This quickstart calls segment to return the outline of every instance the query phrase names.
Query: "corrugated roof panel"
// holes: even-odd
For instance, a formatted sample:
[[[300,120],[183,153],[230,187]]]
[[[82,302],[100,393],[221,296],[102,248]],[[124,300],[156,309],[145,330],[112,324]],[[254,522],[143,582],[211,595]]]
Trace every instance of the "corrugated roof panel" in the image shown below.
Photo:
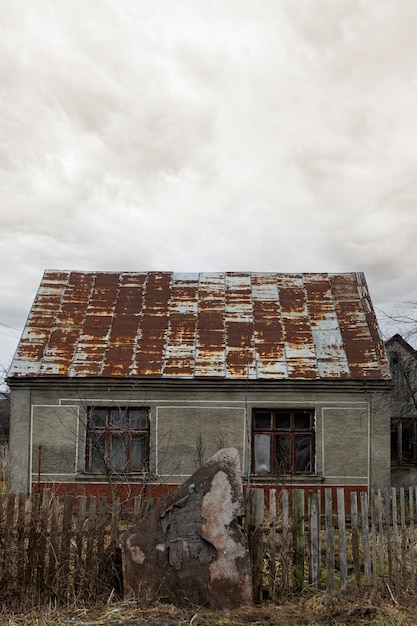
[[[161,377],[165,357],[169,318],[169,311],[171,296],[171,290],[172,272],[149,272],[144,295],[144,303],[141,322],[136,350],[136,361],[132,372],[138,376]]]
[[[198,307],[195,371],[195,377],[220,378],[226,375],[226,367],[225,360],[226,356],[225,333],[225,274],[201,274],[199,278]]]
[[[173,276],[169,316],[167,344],[163,374],[169,376],[191,377],[194,375],[197,322],[198,288],[198,275],[193,276],[181,274]]]
[[[316,353],[319,377],[324,378],[345,378],[349,376],[349,367],[342,336],[339,327],[339,323],[328,276],[324,274],[304,274],[304,284],[312,335]]]
[[[358,275],[353,274],[347,275],[334,275],[329,276],[340,328],[349,365],[350,374],[353,379],[362,378],[379,378],[382,374],[380,362],[376,353],[358,287]]]
[[[281,312],[279,303],[277,278],[276,274],[258,274],[252,275],[252,290],[254,321],[254,339],[258,378],[288,378],[288,373],[284,344],[282,325]]]
[[[226,278],[226,293],[225,314],[226,336],[226,377],[256,378],[256,372],[255,351],[253,341],[253,312],[251,282],[251,275],[247,274],[227,273]]]
[[[71,376],[101,376],[104,367],[110,336],[119,287],[119,274],[99,272],[94,275],[95,279],[88,304],[84,309],[85,316],[72,362],[71,371]]]
[[[302,276],[298,275],[291,276],[287,275],[279,275],[278,280],[279,296],[280,300],[285,351],[288,367],[288,378],[304,378],[309,379],[318,377],[318,370],[314,343],[311,328],[307,305],[306,295]]]
[[[14,376],[38,375],[44,354],[61,302],[62,294],[68,280],[69,272],[61,271],[46,271],[35,298],[30,312],[9,373]]]
[[[130,375],[134,362],[137,338],[140,323],[143,304],[143,296],[146,277],[145,273],[128,274],[124,273],[120,276],[118,295],[111,328],[108,347],[105,358],[102,376],[126,376]]]
[[[51,329],[49,339],[42,362],[40,370],[40,375],[59,375],[64,376],[68,375],[69,364],[71,363],[80,333],[90,296],[94,278],[91,273],[73,272],[69,276],[68,282],[63,291],[60,306],[54,324]]]

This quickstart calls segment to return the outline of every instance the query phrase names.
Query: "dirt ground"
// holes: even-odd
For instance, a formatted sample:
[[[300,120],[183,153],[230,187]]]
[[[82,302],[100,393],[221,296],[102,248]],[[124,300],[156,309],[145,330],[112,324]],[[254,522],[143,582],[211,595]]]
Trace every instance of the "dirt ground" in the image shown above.
[[[306,594],[302,597],[286,601],[279,605],[250,606],[231,611],[213,611],[200,607],[179,608],[171,605],[158,605],[146,610],[138,608],[133,604],[125,603],[87,609],[77,609],[59,612],[49,611],[34,611],[26,615],[14,615],[0,614],[0,626],[204,626],[299,626],[332,624],[345,625],[412,626],[417,624],[417,595],[406,595],[400,600],[393,597],[387,590],[387,595],[376,594],[346,593],[339,592],[333,595],[316,593]]]

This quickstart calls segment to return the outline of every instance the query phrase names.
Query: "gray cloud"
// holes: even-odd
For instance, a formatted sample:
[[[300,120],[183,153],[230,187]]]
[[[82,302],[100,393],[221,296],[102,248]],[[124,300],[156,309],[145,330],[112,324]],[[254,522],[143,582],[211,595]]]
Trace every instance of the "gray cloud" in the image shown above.
[[[312,271],[365,271],[376,306],[387,310],[400,300],[415,298],[417,265],[415,205],[417,152],[415,104],[417,93],[417,43],[413,30],[417,17],[416,2],[340,0],[262,2],[205,0],[95,1],[5,0],[0,7],[0,106],[1,264],[2,268],[0,322],[21,328],[45,268],[126,269]],[[16,341],[0,335],[0,364],[9,362]]]

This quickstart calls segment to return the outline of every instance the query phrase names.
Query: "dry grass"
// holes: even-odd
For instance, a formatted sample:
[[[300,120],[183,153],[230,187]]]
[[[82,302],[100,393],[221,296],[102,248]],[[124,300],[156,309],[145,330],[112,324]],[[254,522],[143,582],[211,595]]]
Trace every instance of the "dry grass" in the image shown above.
[[[326,593],[306,593],[300,598],[286,600],[281,605],[250,606],[231,611],[213,611],[200,607],[190,607],[186,609],[180,609],[172,605],[158,605],[145,610],[139,608],[132,603],[123,603],[87,609],[78,609],[56,612],[51,610],[23,615],[0,615],[0,624],[6,626],[177,626],[291,626],[335,624],[339,625],[410,626],[417,623],[416,607],[417,595],[408,594],[401,600],[392,598],[387,589],[386,595],[379,593],[340,592],[331,595]]]

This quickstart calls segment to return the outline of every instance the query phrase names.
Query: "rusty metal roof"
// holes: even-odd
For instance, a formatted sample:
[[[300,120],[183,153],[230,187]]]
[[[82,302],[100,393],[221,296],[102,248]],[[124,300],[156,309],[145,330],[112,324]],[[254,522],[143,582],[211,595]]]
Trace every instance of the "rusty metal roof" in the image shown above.
[[[9,373],[9,377],[133,377],[218,379],[389,379],[388,366],[364,275],[360,273],[336,274],[224,273],[110,272],[45,271]]]

